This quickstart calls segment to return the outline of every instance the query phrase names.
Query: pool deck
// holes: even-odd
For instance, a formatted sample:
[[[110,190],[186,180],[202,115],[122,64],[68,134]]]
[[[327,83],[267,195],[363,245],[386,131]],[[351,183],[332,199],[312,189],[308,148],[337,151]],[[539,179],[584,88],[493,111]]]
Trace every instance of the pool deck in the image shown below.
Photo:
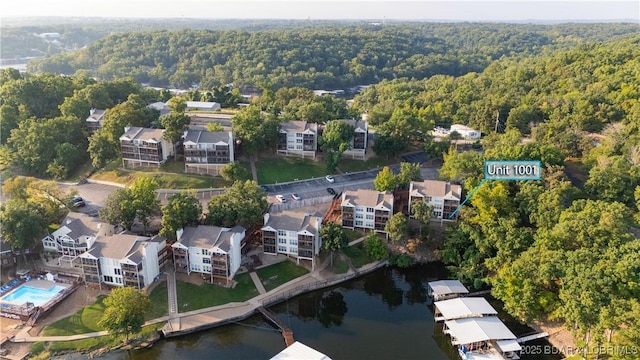
[[[35,279],[30,280],[30,281],[22,283],[21,286],[27,286],[44,290],[49,290],[55,286],[61,286],[66,288],[72,286],[69,284],[52,282],[52,281],[36,279]],[[14,288],[14,290],[20,287],[19,285],[18,287]]]

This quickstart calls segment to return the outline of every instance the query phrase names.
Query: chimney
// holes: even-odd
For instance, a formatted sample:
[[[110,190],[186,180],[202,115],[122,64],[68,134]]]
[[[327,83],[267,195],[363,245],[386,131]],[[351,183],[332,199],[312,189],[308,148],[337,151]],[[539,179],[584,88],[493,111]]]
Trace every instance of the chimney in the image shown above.
[[[90,111],[90,115],[93,115],[94,114],[96,109],[95,108],[91,108]]]

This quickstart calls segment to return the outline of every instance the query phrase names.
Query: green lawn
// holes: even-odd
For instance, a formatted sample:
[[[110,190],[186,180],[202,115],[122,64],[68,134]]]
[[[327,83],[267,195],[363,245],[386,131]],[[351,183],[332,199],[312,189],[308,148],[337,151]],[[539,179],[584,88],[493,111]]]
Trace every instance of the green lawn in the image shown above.
[[[32,344],[31,350],[32,354],[36,355],[44,351],[48,351],[54,354],[58,352],[70,351],[77,352],[88,351],[101,348],[118,346],[125,340],[125,335],[118,335],[116,336],[103,336],[79,340],[69,341],[45,342],[36,342]],[[141,332],[129,335],[129,339],[136,338],[152,338],[166,323],[159,323],[157,324],[149,325],[142,328]]]
[[[331,270],[336,274],[342,274],[346,273],[349,269],[349,267],[346,261],[339,256],[338,254],[334,253],[333,262],[333,266]]]
[[[365,161],[350,159],[343,159],[338,163],[338,168],[344,172],[354,172],[363,171],[391,164],[397,163],[399,161],[394,158],[387,159],[382,157],[375,157]]]
[[[343,228],[343,230],[345,233],[347,237],[349,242],[353,241],[360,238],[364,236],[364,235],[354,230]]]
[[[155,287],[149,296],[151,303],[151,309],[145,316],[146,321],[162,317],[168,315],[168,296],[167,283],[163,282]]]
[[[302,267],[298,266],[294,263],[290,261],[282,261],[282,262],[263,268],[257,270],[256,272],[267,291],[269,291],[289,281],[308,273],[308,270]]]
[[[253,298],[259,294],[248,273],[244,273],[233,277],[238,284],[232,289],[210,284],[198,285],[177,281],[177,297],[179,312],[185,312],[215,306],[233,302],[241,302]]]
[[[359,268],[368,263],[371,262],[364,248],[364,241],[353,246],[346,247],[343,251],[351,260],[352,265],[356,268]]]
[[[271,184],[312,178],[315,177],[322,177],[327,174],[324,162],[317,162],[309,159],[277,157],[279,158],[263,159],[256,162],[256,166],[258,175],[258,182],[261,184]]]
[[[50,325],[46,326],[43,330],[43,336],[62,336],[80,334],[100,331],[105,330],[98,326],[98,323],[105,309],[104,300],[107,296],[99,296],[95,303],[85,307],[76,313],[68,317],[59,320]]]
[[[150,177],[154,178],[162,189],[189,189],[212,188],[218,188],[230,186],[232,184],[219,177],[190,174],[184,174],[184,163],[180,162],[170,161],[158,167],[143,167],[122,169],[121,160],[115,160],[102,169],[97,171],[91,178],[98,180],[109,181],[128,185],[133,182],[136,178],[143,177]],[[248,170],[248,164],[243,164]]]

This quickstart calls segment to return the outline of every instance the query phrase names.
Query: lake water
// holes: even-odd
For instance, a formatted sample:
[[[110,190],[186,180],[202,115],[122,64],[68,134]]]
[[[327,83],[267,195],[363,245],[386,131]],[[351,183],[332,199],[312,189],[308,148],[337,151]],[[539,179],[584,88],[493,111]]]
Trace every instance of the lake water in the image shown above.
[[[432,310],[427,304],[427,282],[447,277],[441,263],[407,269],[383,268],[373,273],[338,286],[305,294],[270,308],[282,320],[293,330],[295,339],[335,359],[434,359],[457,359],[457,353],[441,330],[441,326],[434,323]],[[254,316],[240,323],[180,337],[162,340],[149,349],[113,352],[102,358],[110,360],[199,359],[268,359],[285,348],[282,336],[260,316]],[[82,358],[75,356],[66,358]]]

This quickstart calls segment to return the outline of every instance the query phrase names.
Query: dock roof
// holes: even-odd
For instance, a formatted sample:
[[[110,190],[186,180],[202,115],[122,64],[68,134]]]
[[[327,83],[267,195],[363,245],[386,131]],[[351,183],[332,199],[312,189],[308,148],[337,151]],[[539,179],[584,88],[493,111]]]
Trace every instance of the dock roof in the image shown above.
[[[467,297],[463,298],[458,298],[435,302],[434,305],[446,320],[450,320],[473,317],[480,317],[490,315],[497,315],[497,311],[489,304],[485,298],[477,297]]]
[[[466,294],[469,292],[460,281],[456,280],[442,280],[438,281],[435,281],[427,283],[432,290],[433,295],[440,296],[450,294]]]
[[[328,356],[316,350],[297,341],[270,359],[271,360],[295,360],[299,359],[310,360],[332,360]]]
[[[461,319],[445,321],[445,324],[450,331],[453,345],[469,344],[478,342],[494,340],[515,340],[516,336],[509,330],[499,318],[492,316],[487,317]]]

